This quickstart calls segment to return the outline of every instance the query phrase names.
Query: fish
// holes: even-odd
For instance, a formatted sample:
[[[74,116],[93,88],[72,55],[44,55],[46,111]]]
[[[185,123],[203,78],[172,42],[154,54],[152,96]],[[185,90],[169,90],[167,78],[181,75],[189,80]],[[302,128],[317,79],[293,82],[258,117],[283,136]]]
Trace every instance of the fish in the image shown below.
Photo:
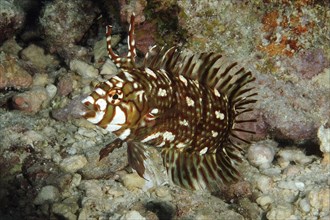
[[[181,52],[176,45],[170,48],[154,46],[149,49],[141,63],[136,62],[137,55],[134,36],[134,13],[130,21],[127,44],[128,48],[127,56],[120,56],[114,52],[111,46],[112,25],[107,25],[106,30],[107,49],[109,57],[119,69],[118,73],[105,82],[100,82],[94,89],[82,102],[88,110],[82,115],[88,121],[116,135],[116,139],[100,151],[100,159],[109,155],[114,149],[122,147],[127,142],[127,153],[129,165],[143,178],[148,179],[149,163],[145,162],[151,157],[148,153],[148,148],[153,147],[158,149],[171,182],[183,188],[191,190],[206,189],[215,189],[239,180],[241,176],[238,167],[242,160],[242,143],[250,143],[241,133],[253,134],[256,132],[238,126],[247,123],[255,123],[257,119],[242,119],[241,115],[253,111],[253,106],[256,101],[257,92],[251,82],[255,81],[254,75],[236,62],[232,62],[222,54],[214,52],[187,55]]]

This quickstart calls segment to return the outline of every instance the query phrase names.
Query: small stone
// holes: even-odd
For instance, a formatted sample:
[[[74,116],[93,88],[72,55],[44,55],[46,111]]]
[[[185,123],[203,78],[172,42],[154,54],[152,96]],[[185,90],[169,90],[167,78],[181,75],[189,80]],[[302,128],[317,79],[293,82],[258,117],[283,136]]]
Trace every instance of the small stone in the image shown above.
[[[130,173],[132,174],[127,174],[122,177],[123,185],[128,189],[132,191],[143,188],[145,184],[145,180],[142,178],[136,173]]]
[[[251,145],[251,147],[249,148],[247,157],[251,164],[258,167],[263,168],[269,168],[274,158],[275,152],[274,148],[278,147],[277,146],[277,143],[273,141],[269,140],[265,141],[261,141]]]
[[[19,53],[22,49],[23,48],[19,45],[15,39],[15,37],[12,38],[4,42],[2,46],[0,47],[0,51],[2,51],[6,53],[7,54],[15,56],[18,56]]]
[[[72,60],[70,63],[70,69],[75,72],[76,72],[83,77],[88,78],[95,78],[97,77],[99,73],[98,70],[91,65],[88,64],[82,61],[78,60]]]
[[[46,86],[46,89],[49,99],[53,99],[55,96],[57,92],[57,87],[55,85],[51,84],[50,84]]]
[[[308,199],[307,198],[303,198],[305,199],[302,199],[299,201],[299,205],[300,209],[306,213],[309,213],[310,211],[310,204]]]
[[[82,177],[80,174],[76,173],[73,175],[73,177],[71,181],[71,187],[76,187],[80,185]]]
[[[284,204],[276,206],[275,207],[275,203],[274,206],[272,206],[270,211],[266,214],[267,219],[272,220],[285,219],[289,219],[289,218],[292,214],[292,208],[290,204]]]
[[[162,187],[157,187],[155,191],[156,196],[161,197],[159,198],[164,198],[169,196],[170,194],[170,192],[168,188]]]
[[[34,87],[38,86],[40,87],[44,87],[50,83],[49,75],[48,74],[36,73],[33,78],[33,85]]]
[[[30,113],[36,113],[40,111],[43,106],[41,106],[49,100],[48,95],[46,89],[42,88],[35,88],[35,89],[18,94],[13,97],[12,101],[14,108],[15,108],[22,111]]]
[[[44,49],[40,47],[35,45],[36,44],[31,44],[21,52],[21,55],[23,59],[29,61],[35,66],[38,68],[42,69],[46,69],[48,67],[54,67],[58,65],[59,63],[59,61],[53,56],[49,54],[45,54],[45,53]]]
[[[146,220],[146,218],[144,217],[138,212],[134,210],[130,211],[123,215],[120,219],[121,220]]]
[[[85,156],[81,155],[76,155],[64,159],[60,164],[61,168],[67,172],[74,173],[85,166],[87,164],[87,160]]]
[[[330,128],[324,128],[323,124],[318,130],[318,132],[317,134],[319,139],[320,145],[320,151],[324,153],[330,153]]]
[[[266,196],[262,196],[258,198],[257,198],[256,202],[264,209],[267,209],[270,204],[273,204],[271,203],[275,200],[273,198],[267,195]]]
[[[300,182],[290,181],[281,181],[280,183],[279,181],[278,187],[284,189],[297,190],[299,186],[301,190],[302,189],[304,188],[304,183]]]
[[[308,197],[311,206],[314,211],[320,212],[324,212],[323,216],[328,215],[329,215],[330,209],[330,199],[329,201],[330,195],[330,189],[328,188],[322,188],[320,189],[315,189],[309,192]]]
[[[278,152],[278,161],[279,165],[283,168],[286,168],[290,163],[291,162],[302,165],[307,164],[312,162],[312,156],[309,157],[304,154],[301,150],[295,149],[283,149]]]
[[[52,209],[53,213],[62,217],[64,218],[62,219],[72,220],[76,220],[77,218],[78,217],[74,214],[79,208],[79,207],[77,203],[72,201],[70,202],[64,201],[61,203],[57,203],[53,204]]]
[[[105,63],[103,65],[100,72],[101,75],[107,75],[111,76],[115,75],[118,71],[117,67],[115,65],[111,60],[107,59]]]
[[[0,1],[0,45],[7,39],[13,37],[19,29],[23,26],[25,22],[24,23],[25,18],[24,13],[22,9],[16,5],[14,1],[8,1],[4,0],[6,1]]]
[[[73,85],[72,78],[69,76],[65,76],[60,78],[58,84],[57,83],[58,90],[58,94],[62,96],[66,96],[72,92],[73,90]]]
[[[39,205],[40,205],[47,202],[48,203],[52,203],[59,200],[60,196],[59,190],[55,187],[51,185],[47,185],[49,186],[44,186],[40,191],[34,201],[34,204]]]
[[[98,135],[95,131],[81,127],[79,128],[77,133],[81,135],[89,138],[93,138],[97,136]]]
[[[31,75],[23,68],[20,65],[18,61],[15,57],[8,55],[4,53],[0,53],[0,89],[2,89],[13,88],[18,90],[23,89],[30,88],[32,84],[33,80]]]
[[[260,175],[258,178],[257,183],[257,188],[264,193],[268,193],[270,190],[271,188],[272,190],[273,183],[272,179],[269,177],[264,175]]]

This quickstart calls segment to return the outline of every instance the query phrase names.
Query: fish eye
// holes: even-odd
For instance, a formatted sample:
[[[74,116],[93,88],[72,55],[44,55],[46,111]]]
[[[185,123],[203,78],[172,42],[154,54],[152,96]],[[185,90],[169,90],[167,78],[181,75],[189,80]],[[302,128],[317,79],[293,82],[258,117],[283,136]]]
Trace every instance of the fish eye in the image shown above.
[[[122,101],[123,97],[123,92],[119,89],[114,89],[109,92],[108,91],[108,95],[107,99],[110,104],[112,104],[116,105],[120,103]]]
[[[118,94],[114,94],[112,98],[114,99],[118,99],[119,98]]]

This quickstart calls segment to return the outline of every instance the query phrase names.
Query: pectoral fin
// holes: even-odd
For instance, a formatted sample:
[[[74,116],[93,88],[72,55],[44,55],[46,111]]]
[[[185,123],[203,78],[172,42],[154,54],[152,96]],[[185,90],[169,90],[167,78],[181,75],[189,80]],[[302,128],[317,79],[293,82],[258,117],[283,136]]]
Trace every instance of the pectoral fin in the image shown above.
[[[112,142],[102,149],[100,150],[99,155],[100,155],[99,160],[100,160],[109,155],[114,149],[122,147],[123,141],[120,139],[118,138],[116,139]]]

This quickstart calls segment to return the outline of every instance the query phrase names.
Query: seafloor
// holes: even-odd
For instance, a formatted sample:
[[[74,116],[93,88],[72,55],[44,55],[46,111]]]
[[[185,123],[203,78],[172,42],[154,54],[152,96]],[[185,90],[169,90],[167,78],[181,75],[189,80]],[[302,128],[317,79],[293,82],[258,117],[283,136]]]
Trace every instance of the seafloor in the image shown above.
[[[94,0],[0,0],[0,219],[188,219],[309,219],[330,219],[330,121],[330,3],[326,0],[276,0],[230,1],[208,0],[195,1],[181,0],[130,0]],[[254,85],[259,94],[252,114],[245,117],[258,119],[255,127],[257,134],[249,137],[254,143],[245,147],[244,161],[240,168],[243,177],[238,183],[226,186],[213,193],[202,191],[187,191],[171,184],[165,184],[146,189],[146,183],[127,165],[126,148],[118,149],[99,162],[99,150],[115,136],[79,118],[81,96],[91,91],[91,85],[114,74],[117,70],[107,58],[104,31],[106,24],[113,24],[113,45],[119,54],[126,54],[126,40],[129,18],[133,11],[136,15],[136,37],[139,54],[142,58],[150,45],[178,45],[191,53],[209,52],[213,51],[225,54],[252,71],[256,78]],[[162,163],[156,150],[152,150],[155,168],[161,167]],[[160,169],[158,178],[166,181],[166,177]]]

